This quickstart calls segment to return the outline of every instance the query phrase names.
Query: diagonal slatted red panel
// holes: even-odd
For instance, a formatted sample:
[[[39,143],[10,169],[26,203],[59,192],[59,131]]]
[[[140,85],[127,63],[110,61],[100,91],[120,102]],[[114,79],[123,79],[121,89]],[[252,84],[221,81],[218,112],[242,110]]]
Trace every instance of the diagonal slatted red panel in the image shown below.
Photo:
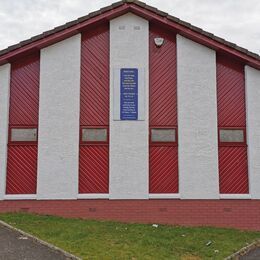
[[[221,127],[246,127],[246,119],[245,96],[245,88],[244,69],[243,65],[232,60],[227,57],[217,56],[217,88],[218,110],[218,125]]]
[[[31,146],[27,145],[25,146],[9,146],[8,151],[8,164],[7,169],[6,192],[8,194],[35,194],[36,192],[37,165],[37,146],[35,145]]]
[[[81,87],[80,104],[81,108],[80,115],[80,126],[109,126],[109,28],[108,23],[104,25],[101,25],[93,30],[84,32],[82,35],[81,60]],[[84,145],[80,145],[79,174],[79,193],[108,193],[108,183],[109,169],[108,165],[109,159],[109,146],[93,145],[88,146]]]
[[[108,25],[103,25],[91,31],[88,31],[82,34],[81,61],[81,98],[80,107],[81,105],[80,122],[81,125],[108,125],[109,117],[109,31]]]
[[[231,58],[230,57],[218,55],[217,58],[217,91],[218,113],[218,124],[219,128],[224,127],[246,127],[245,89],[244,66]],[[231,193],[240,194],[249,192],[248,185],[248,173],[247,150],[247,146],[235,146],[234,144],[227,147],[219,147],[219,165],[220,187],[220,193]]]
[[[109,162],[108,158],[109,148],[108,146],[97,146],[91,145],[93,146],[81,146],[80,149],[79,175],[79,193],[108,193],[108,172]]]
[[[150,193],[178,193],[178,147],[171,147],[167,146],[161,147],[155,146],[150,148],[150,174],[149,189]]]
[[[29,126],[38,127],[39,88],[40,60],[39,53],[24,57],[19,60],[12,63],[11,68],[10,98],[9,119],[9,128],[15,126],[19,126],[27,128]],[[6,194],[36,194],[37,170],[37,145],[9,145],[8,148],[7,174],[6,187]]]
[[[220,185],[220,193],[225,194],[245,194],[249,192],[248,184],[247,169],[247,147],[219,147],[219,163]]]
[[[29,56],[22,59],[13,63],[11,67],[10,107],[9,122],[10,125],[38,125],[38,117],[39,95],[39,78],[40,64],[39,55],[37,54],[35,55]]]
[[[150,25],[149,45],[150,71],[150,116],[149,114],[150,121],[150,125],[163,126],[177,126],[177,84],[176,61],[176,35],[172,34],[167,34],[163,29],[158,27],[154,25]],[[164,37],[164,44],[159,48],[155,46],[154,41],[155,37]]]
[[[149,44],[149,49],[150,69],[149,73],[150,77],[150,104],[149,119],[150,128],[156,126],[165,127],[172,126],[177,127],[177,84],[176,61],[176,35],[173,34],[169,35],[164,29],[150,23]],[[178,146],[153,146],[150,142],[149,157],[149,193],[178,193]],[[164,44],[159,48],[154,45],[154,38],[159,37],[164,38]]]

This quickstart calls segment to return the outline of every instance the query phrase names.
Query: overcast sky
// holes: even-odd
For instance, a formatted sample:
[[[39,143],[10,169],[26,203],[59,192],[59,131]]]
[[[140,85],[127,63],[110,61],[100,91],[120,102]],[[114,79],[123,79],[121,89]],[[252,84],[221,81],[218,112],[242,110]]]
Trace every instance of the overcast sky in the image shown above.
[[[146,0],[144,2],[181,19],[217,35],[259,54],[260,54],[260,0]],[[0,49],[2,49],[50,29],[54,27],[75,19],[117,1],[109,0],[0,0]]]

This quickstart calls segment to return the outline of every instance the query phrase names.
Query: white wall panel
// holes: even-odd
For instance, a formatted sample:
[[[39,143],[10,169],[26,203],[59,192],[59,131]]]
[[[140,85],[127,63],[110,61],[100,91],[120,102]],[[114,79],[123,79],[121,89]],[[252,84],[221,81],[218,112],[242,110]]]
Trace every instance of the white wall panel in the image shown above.
[[[246,91],[246,96],[247,118],[247,138],[248,150],[249,184],[249,190],[252,199],[260,199],[260,71],[246,65],[245,69]]]
[[[148,189],[149,171],[148,162],[149,158],[148,149],[148,117],[149,93],[148,72],[149,68],[148,61],[148,48],[149,26],[148,21],[129,13],[110,21],[110,162],[109,193],[110,199],[144,199],[148,198]],[[119,90],[120,86],[120,68],[137,68],[139,72],[138,75],[138,102],[138,110],[139,116],[137,121],[118,121],[120,118],[120,94]]]
[[[216,86],[216,56],[215,51],[194,42],[177,34],[177,84],[178,106],[178,139],[179,151],[179,183],[180,197],[183,199],[214,199],[219,198],[218,152],[217,125],[217,109]]]
[[[81,35],[79,34],[41,50],[40,71],[40,92],[39,115],[38,157],[37,199],[76,199],[78,192],[78,175],[79,153],[79,119],[80,97],[80,61]]]
[[[7,157],[7,151],[8,135],[9,113],[9,105],[10,83],[10,73],[11,68],[10,64],[7,64],[0,66],[0,116],[1,120],[0,127],[0,201],[4,198],[6,186],[6,177]]]

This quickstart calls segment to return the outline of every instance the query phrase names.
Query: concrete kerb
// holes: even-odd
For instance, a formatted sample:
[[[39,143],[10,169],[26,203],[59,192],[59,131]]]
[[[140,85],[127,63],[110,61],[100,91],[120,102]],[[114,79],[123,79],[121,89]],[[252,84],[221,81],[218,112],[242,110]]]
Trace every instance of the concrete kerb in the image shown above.
[[[56,251],[62,254],[67,258],[73,260],[82,260],[82,259],[67,252],[62,249],[51,244],[36,237],[21,230],[12,226],[1,220],[0,221],[0,225],[2,225],[7,228],[13,231],[15,231],[21,234],[22,235],[32,239],[40,244],[45,246],[49,248],[54,251]]]
[[[235,260],[239,259],[239,257],[244,255],[250,251],[251,250],[258,246],[260,246],[260,240],[257,240],[252,243],[242,248],[233,254],[224,259],[225,260]]]

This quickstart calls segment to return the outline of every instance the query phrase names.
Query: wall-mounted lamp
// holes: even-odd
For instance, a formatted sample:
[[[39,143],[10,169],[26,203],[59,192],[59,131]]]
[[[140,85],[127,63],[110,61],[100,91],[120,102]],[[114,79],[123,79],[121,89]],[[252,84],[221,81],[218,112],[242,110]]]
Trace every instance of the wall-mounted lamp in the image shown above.
[[[164,42],[164,38],[159,37],[155,37],[157,38],[154,38],[154,42],[156,46],[157,47],[161,47],[162,46]]]

